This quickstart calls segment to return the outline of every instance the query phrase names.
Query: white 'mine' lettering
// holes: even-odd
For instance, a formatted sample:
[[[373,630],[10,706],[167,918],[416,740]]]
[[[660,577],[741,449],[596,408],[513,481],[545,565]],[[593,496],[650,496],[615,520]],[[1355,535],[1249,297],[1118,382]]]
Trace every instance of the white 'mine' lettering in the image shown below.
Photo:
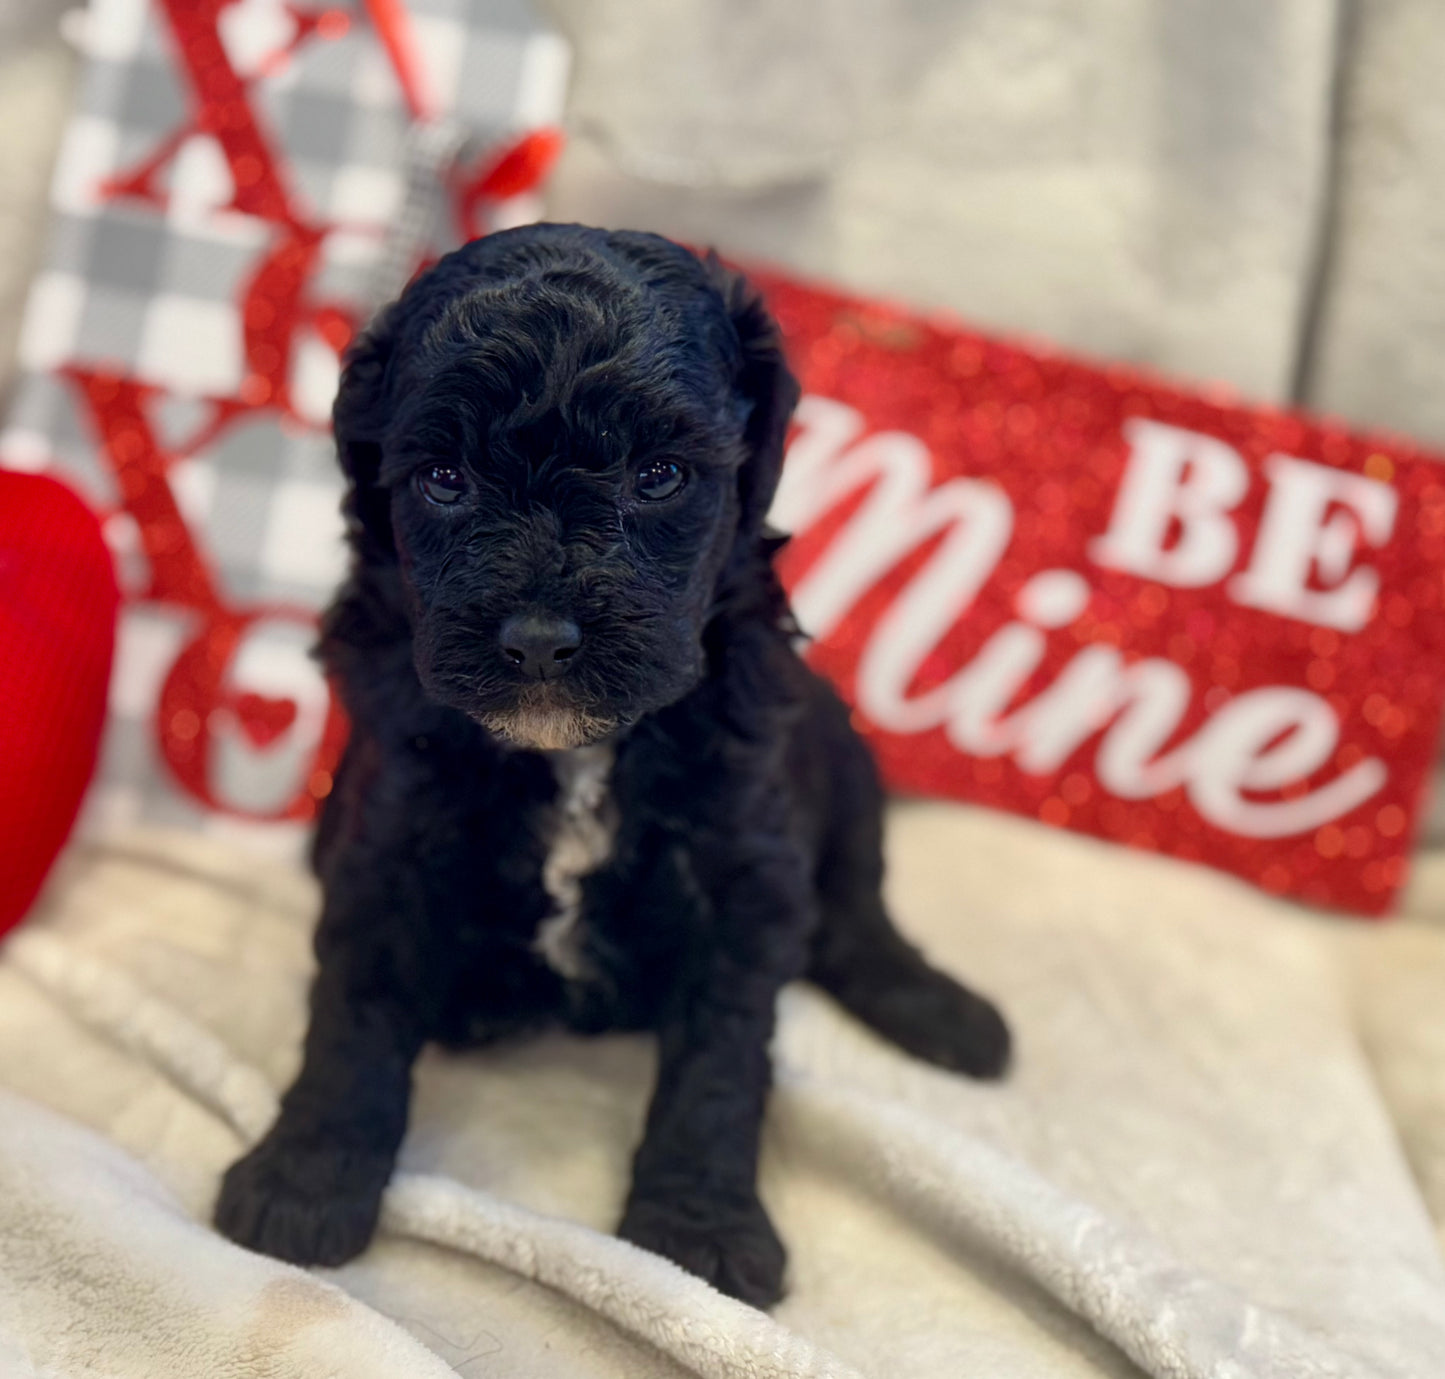
[[[1098,734],[1094,768],[1100,785],[1118,798],[1146,799],[1182,785],[1201,816],[1236,835],[1265,838],[1304,833],[1348,812],[1382,789],[1388,775],[1383,761],[1369,757],[1306,793],[1269,801],[1251,798],[1303,782],[1327,767],[1339,740],[1339,719],[1325,699],[1303,688],[1270,685],[1239,694],[1215,711],[1193,735],[1171,746],[1189,707],[1193,685],[1179,665],[1156,656],[1129,663],[1112,646],[1084,645],[1049,684],[1025,702],[1016,702],[1047,653],[1048,633],[1073,623],[1088,604],[1089,586],[1075,571],[1047,570],[1032,577],[1015,600],[1016,619],[993,633],[970,661],[938,686],[909,695],[923,664],[968,609],[1004,557],[1013,528],[1013,504],[997,483],[956,477],[934,486],[932,457],[920,439],[895,430],[865,437],[861,414],[835,401],[808,396],[797,410],[802,429],[791,448],[771,520],[783,530],[803,531],[860,488],[866,490],[855,512],[794,589],[794,606],[805,631],[824,638],[880,578],[931,539],[939,543],[874,626],[859,655],[857,705],[884,730],[911,735],[942,727],[953,746],[973,756],[1010,756],[1026,773],[1051,774]],[[1241,498],[1249,477],[1243,460],[1223,442],[1137,418],[1127,424],[1134,453],[1108,534],[1093,544],[1096,559],[1151,577],[1198,585],[1222,579],[1237,555],[1237,535],[1227,513]],[[1365,490],[1335,482],[1323,499],[1287,466],[1307,463],[1277,456],[1270,475],[1278,491],[1309,492],[1310,535],[1284,541],[1273,561],[1249,566],[1256,607],[1277,606],[1314,566],[1333,581],[1334,617],[1358,617],[1362,599],[1374,600],[1374,587],[1347,573],[1353,538],[1343,558],[1337,516],[1324,521],[1330,500],[1351,508],[1372,545],[1387,539],[1395,510]],[[1166,551],[1166,534],[1179,523],[1184,534]]]

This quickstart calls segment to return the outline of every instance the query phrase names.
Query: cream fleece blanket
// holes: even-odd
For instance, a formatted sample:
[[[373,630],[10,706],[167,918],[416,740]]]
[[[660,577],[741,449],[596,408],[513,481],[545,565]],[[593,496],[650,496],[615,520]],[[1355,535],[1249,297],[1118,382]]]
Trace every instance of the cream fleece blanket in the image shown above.
[[[297,1054],[315,899],[310,881],[196,837],[136,834],[74,852],[39,914],[4,946],[0,975],[0,1374],[60,1376],[505,1376],[509,1379],[978,1376],[1000,1379],[1143,1374],[1193,1379],[1420,1379],[1445,1373],[1445,1270],[1425,1202],[1445,1208],[1445,866],[1426,864],[1410,924],[1375,930],[1302,916],[1218,875],[961,807],[909,805],[893,811],[892,892],[902,921],[940,961],[1000,996],[1020,1035],[1017,1073],[1003,1086],[979,1086],[906,1060],[807,989],[785,993],[761,1188],[791,1249],[791,1294],[771,1319],[728,1301],[665,1263],[605,1235],[619,1209],[651,1074],[646,1040],[549,1038],[500,1052],[424,1059],[413,1121],[377,1245],[324,1281],[231,1247],[204,1226],[220,1170],[265,1124]]]

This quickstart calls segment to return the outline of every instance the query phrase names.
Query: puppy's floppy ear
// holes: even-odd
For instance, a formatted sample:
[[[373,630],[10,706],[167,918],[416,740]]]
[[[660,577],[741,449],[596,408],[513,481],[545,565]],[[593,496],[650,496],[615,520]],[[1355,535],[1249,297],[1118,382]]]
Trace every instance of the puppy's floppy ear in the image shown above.
[[[338,459],[348,484],[342,508],[352,544],[365,555],[384,556],[395,552],[391,527],[389,494],[377,482],[382,458],[381,442],[390,410],[389,375],[395,335],[393,310],[386,310],[353,340],[343,356],[341,381],[332,412]]]
[[[722,297],[741,348],[741,365],[733,386],[749,408],[744,435],[747,454],[739,474],[740,532],[747,536],[760,535],[779,480],[788,425],[801,391],[786,361],[779,328],[763,302],[761,294],[739,274],[726,270],[712,253],[706,262],[710,277]]]

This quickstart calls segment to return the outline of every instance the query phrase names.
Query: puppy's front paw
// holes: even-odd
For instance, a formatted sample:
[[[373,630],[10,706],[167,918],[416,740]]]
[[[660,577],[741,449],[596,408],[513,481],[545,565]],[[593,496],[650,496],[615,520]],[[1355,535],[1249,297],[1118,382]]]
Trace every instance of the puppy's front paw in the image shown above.
[[[213,1220],[218,1229],[236,1243],[296,1264],[340,1265],[364,1250],[375,1231],[381,1198],[393,1165],[391,1156],[370,1154],[334,1144],[298,1142],[273,1132],[225,1173]]]
[[[782,1298],[786,1252],[762,1205],[755,1197],[745,1202],[717,1203],[700,1196],[663,1201],[634,1197],[629,1202],[618,1232],[621,1238],[670,1259],[724,1293],[764,1310]]]

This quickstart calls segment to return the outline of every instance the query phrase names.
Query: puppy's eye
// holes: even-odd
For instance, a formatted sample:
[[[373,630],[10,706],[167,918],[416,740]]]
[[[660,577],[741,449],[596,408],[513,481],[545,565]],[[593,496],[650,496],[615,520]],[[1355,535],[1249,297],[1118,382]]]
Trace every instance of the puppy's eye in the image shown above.
[[[417,471],[415,478],[417,488],[428,501],[437,505],[453,505],[466,494],[468,487],[466,476],[455,466],[435,464],[424,467]]]
[[[686,475],[681,465],[671,461],[654,460],[646,462],[636,472],[634,483],[636,494],[645,501],[656,502],[669,498],[679,491],[685,483]]]

